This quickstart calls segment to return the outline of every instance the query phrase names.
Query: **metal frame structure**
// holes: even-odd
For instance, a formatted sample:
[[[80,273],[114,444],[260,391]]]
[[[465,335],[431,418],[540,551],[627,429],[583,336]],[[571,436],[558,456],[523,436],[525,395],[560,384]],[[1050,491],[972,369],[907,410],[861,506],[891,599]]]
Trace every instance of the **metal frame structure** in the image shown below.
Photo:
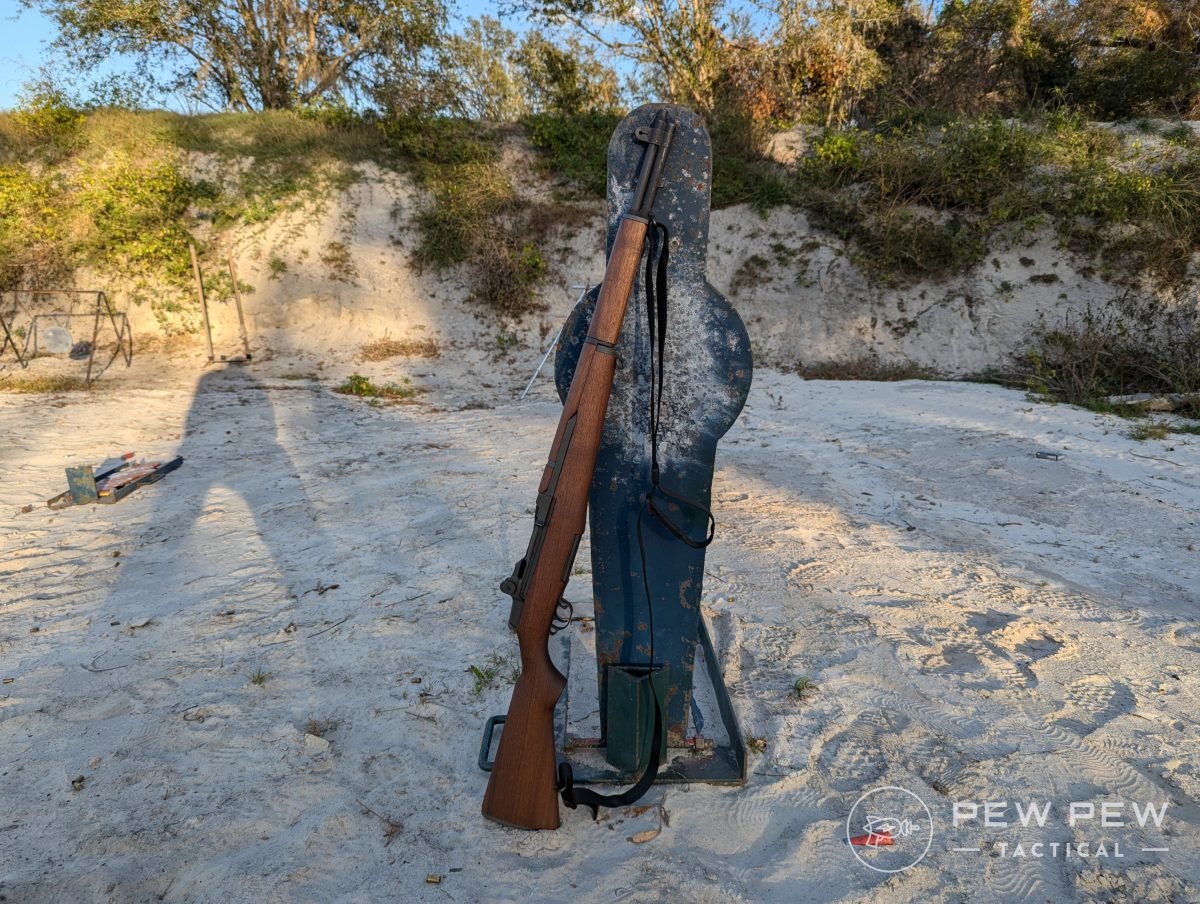
[[[2,355],[7,348],[11,346],[18,361],[23,369],[27,368],[28,364],[28,360],[24,355],[22,349],[18,347],[9,327],[8,320],[5,316],[4,311],[0,309],[0,329],[3,333],[3,342],[0,342],[0,355]]]
[[[690,744],[669,747],[664,757],[665,765],[657,775],[656,784],[682,784],[700,782],[711,784],[742,785],[746,781],[747,759],[745,742],[727,689],[720,672],[719,659],[707,624],[702,617],[699,621],[698,642],[703,652],[707,678],[714,693],[717,711],[727,743],[705,746]],[[555,708],[555,727],[559,757],[572,763],[575,780],[581,783],[602,784],[606,783],[625,784],[635,780],[637,776],[613,767],[607,761],[605,746],[597,739],[589,741],[571,737],[568,731],[569,709],[574,705],[595,711],[595,698],[589,694],[584,700],[571,701],[568,691],[563,694]],[[492,767],[491,752],[495,727],[506,723],[505,715],[495,715],[487,720],[478,757],[479,769],[490,772]],[[572,658],[569,637],[564,640],[557,665],[569,678]],[[593,653],[583,657],[590,660]]]
[[[116,346],[110,357],[96,372],[97,377],[102,373],[120,356],[124,358],[127,367],[131,365],[133,350],[132,332],[126,313],[116,311],[103,290],[85,290],[64,289],[60,290],[25,290],[13,291],[14,300],[21,295],[37,297],[62,296],[95,296],[95,306],[90,312],[58,311],[32,315],[29,329],[25,336],[22,348],[16,354],[23,368],[27,366],[29,359],[38,354],[38,329],[40,321],[47,320],[52,322],[77,318],[92,318],[92,335],[89,352],[85,385],[89,388],[93,381],[93,371],[95,367],[97,346],[103,319],[107,318],[116,338]],[[16,351],[16,345],[9,334],[8,325],[4,324],[5,339]],[[0,352],[6,347],[0,344]]]

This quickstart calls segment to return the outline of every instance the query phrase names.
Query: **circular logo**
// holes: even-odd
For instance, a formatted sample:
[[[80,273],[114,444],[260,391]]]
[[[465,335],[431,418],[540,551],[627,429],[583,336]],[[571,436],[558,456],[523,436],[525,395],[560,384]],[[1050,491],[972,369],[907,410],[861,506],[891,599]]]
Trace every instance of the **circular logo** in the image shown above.
[[[914,793],[898,786],[885,786],[868,791],[857,800],[847,817],[845,838],[857,860],[869,869],[884,873],[898,873],[916,866],[927,853],[933,842],[932,816],[924,801]]]

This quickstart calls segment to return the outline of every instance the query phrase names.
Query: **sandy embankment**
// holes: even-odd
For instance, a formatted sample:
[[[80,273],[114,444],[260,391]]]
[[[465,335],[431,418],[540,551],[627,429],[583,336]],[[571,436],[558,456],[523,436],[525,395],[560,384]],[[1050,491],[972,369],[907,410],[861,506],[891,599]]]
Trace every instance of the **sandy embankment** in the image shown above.
[[[192,352],[136,356],[133,370],[112,369],[95,395],[0,397],[0,897],[10,901],[617,901],[1200,901],[1200,805],[1199,441],[1185,436],[1137,443],[1118,419],[1028,402],[1020,392],[962,383],[814,383],[759,367],[748,406],[721,446],[714,488],[719,534],[709,553],[704,602],[744,733],[765,742],[745,789],[670,786],[594,824],[583,811],[567,812],[560,832],[527,834],[487,824],[478,813],[486,777],[474,765],[483,719],[508,705],[504,676],[477,692],[469,667],[516,657],[498,584],[525,549],[532,498],[559,409],[547,373],[523,403],[516,399],[572,296],[561,286],[600,275],[599,226],[563,238],[545,316],[502,326],[466,306],[463,274],[419,275],[407,268],[403,223],[413,198],[402,178],[376,174],[328,207],[235,236],[256,354],[253,367],[220,371]],[[968,372],[998,361],[1064,293],[1076,301],[1104,297],[1043,248],[1018,249],[948,287],[882,294],[866,287],[835,247],[811,237],[798,215],[714,214],[710,275],[746,318],[761,366],[875,353]],[[934,832],[926,856],[892,875],[867,868],[845,842],[847,817],[863,792],[889,784],[911,790],[929,806]],[[51,512],[40,503],[62,487],[62,467],[124,450],[186,457],[184,468],[119,504]],[[375,408],[329,391],[354,370],[383,382],[407,377],[425,391],[414,404]],[[986,826],[954,820],[954,803],[1052,804],[1045,825]],[[358,362],[358,345],[384,335],[438,340],[441,358]],[[1072,804],[1121,804],[1124,826],[1067,818]],[[809,250],[752,275],[745,263],[774,242]],[[217,354],[239,350],[233,311],[214,306]],[[1139,827],[1131,808],[1167,805],[1161,826]],[[799,675],[820,688],[803,704],[788,694]],[[569,595],[586,597],[586,572]]]

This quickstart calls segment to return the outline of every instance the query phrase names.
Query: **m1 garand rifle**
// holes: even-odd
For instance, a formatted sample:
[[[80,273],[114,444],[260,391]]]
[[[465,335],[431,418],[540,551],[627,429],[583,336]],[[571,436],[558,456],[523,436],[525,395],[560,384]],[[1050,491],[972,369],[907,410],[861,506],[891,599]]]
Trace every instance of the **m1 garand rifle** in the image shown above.
[[[658,113],[649,128],[637,128],[633,138],[645,145],[628,209],[621,217],[601,288],[538,490],[534,526],[527,553],[500,587],[514,599],[510,621],[518,633],[522,671],[513,692],[482,805],[483,816],[503,824],[528,829],[556,829],[560,824],[558,804],[553,712],[567,681],[551,661],[548,645],[578,549],[585,527],[588,501],[616,365],[617,342],[653,219],[653,204],[677,125],[665,110]]]

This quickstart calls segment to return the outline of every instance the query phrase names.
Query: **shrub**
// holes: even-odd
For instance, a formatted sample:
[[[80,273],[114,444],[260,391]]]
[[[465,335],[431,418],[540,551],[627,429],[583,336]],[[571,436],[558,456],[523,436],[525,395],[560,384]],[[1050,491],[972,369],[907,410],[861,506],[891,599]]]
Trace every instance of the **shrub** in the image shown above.
[[[713,154],[713,168],[711,194],[712,207],[718,209],[740,203],[747,203],[763,216],[772,208],[797,202],[794,177],[773,161],[764,157],[761,151],[766,137],[764,127],[745,113],[727,110],[714,117],[710,125]]]
[[[351,375],[341,384],[332,390],[336,393],[371,399],[404,400],[415,398],[418,391],[407,377],[403,379],[402,384],[389,383],[382,386],[378,386],[365,376],[356,373]]]
[[[522,200],[498,163],[497,134],[465,120],[443,119],[410,120],[403,126],[389,126],[389,134],[429,194],[430,204],[415,215],[419,238],[413,257],[415,265],[437,269],[468,262],[473,298],[502,315],[519,316],[539,307],[533,288],[546,276],[547,267],[539,246],[558,219],[547,206]],[[416,126],[426,121],[431,127],[423,133]]]
[[[1104,275],[1134,285],[1143,274],[1167,286],[1181,282],[1200,239],[1200,154],[1184,146],[1164,162],[1128,161],[1118,135],[1087,123],[1077,113],[1057,112],[1045,116],[1040,125],[1014,123],[990,117],[954,121],[938,132],[898,128],[870,134],[860,130],[825,131],[799,165],[798,197],[813,223],[854,244],[856,258],[868,275],[886,282],[916,278],[937,278],[976,265],[989,238],[999,231],[1009,240],[1043,224],[1054,224],[1067,248],[1101,257],[1109,267]],[[942,213],[930,217],[921,207]]]
[[[839,188],[862,180],[866,177],[863,168],[864,156],[863,145],[865,134],[857,130],[837,130],[827,129],[813,145],[811,155],[802,160],[801,169],[807,181],[822,188]]]
[[[493,229],[494,219],[501,214],[512,211],[518,204],[510,179],[498,167],[481,161],[467,163],[446,165],[427,171],[425,180],[432,196],[432,205],[417,216],[420,238],[415,255],[418,264],[440,268],[466,260]]]
[[[494,162],[498,157],[496,131],[480,123],[454,117],[398,116],[384,120],[379,127],[388,144],[400,157],[417,166],[422,173],[427,166],[456,165]]]
[[[1079,106],[1092,109],[1099,119],[1123,119],[1137,114],[1171,107],[1176,99],[1183,99],[1184,107],[1195,94],[1195,78],[1194,63],[1188,54],[1180,54],[1165,43],[1145,48],[1115,48],[1096,58],[1081,69],[1071,90],[1072,98]]]
[[[70,240],[70,218],[65,201],[68,186],[62,174],[55,172],[35,173],[20,164],[0,164],[0,289],[24,285],[45,284],[66,276],[74,267],[74,256]]]
[[[794,179],[762,154],[763,128],[741,114],[726,113],[709,124],[713,151],[711,203],[714,210],[745,202],[764,214],[773,207],[795,203]],[[544,154],[547,169],[581,196],[605,198],[607,194],[607,160],[610,137],[622,117],[616,113],[591,112],[576,115],[540,114],[526,117],[523,121],[531,144]]]
[[[164,157],[137,158],[122,149],[109,156],[85,163],[79,173],[79,187],[74,202],[91,212],[92,228],[83,246],[90,263],[112,268],[126,276],[166,275],[178,285],[185,285],[189,274],[188,233],[183,224],[187,207],[192,198],[192,188],[174,160]]]
[[[22,96],[13,117],[16,124],[34,144],[49,152],[69,152],[79,144],[81,126],[84,121],[84,114],[74,106],[62,91],[48,84],[35,85]]]
[[[1017,373],[1023,376],[1030,390],[1053,399],[1081,405],[1097,405],[1112,396],[1144,392],[1194,394],[1200,392],[1200,309],[1182,304],[1166,305],[1153,298],[1142,298],[1130,294],[1103,308],[1087,308],[1080,314],[1067,314],[1060,324],[1039,334],[1016,358]],[[1189,408],[1193,416],[1200,416],[1200,400]]]
[[[544,155],[547,170],[583,196],[604,198],[607,194],[607,152],[611,135],[622,117],[614,113],[588,112],[574,115],[566,115],[546,113],[528,116],[523,121],[530,143]]]

